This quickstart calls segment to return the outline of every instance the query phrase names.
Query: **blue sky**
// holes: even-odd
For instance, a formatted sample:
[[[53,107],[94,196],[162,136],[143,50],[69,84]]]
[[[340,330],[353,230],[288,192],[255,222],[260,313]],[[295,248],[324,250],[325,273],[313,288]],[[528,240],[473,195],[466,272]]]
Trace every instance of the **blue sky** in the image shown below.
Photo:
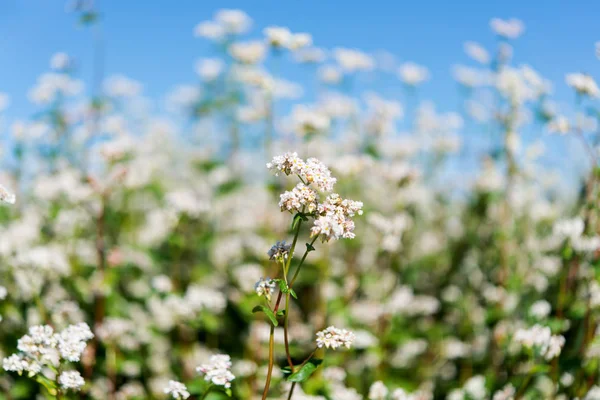
[[[564,73],[580,69],[594,74],[600,65],[594,54],[594,44],[600,37],[596,18],[600,13],[600,2],[592,1],[431,1],[408,2],[398,0],[342,1],[320,1],[312,0],[277,2],[273,1],[157,0],[144,1],[98,0],[103,13],[108,73],[120,72],[144,82],[146,94],[152,97],[161,95],[172,85],[194,80],[193,62],[207,51],[205,44],[192,36],[192,28],[199,21],[210,18],[217,8],[243,8],[255,21],[255,36],[266,25],[277,24],[312,33],[316,44],[326,48],[341,46],[356,47],[369,52],[385,48],[403,60],[412,60],[430,67],[433,79],[424,89],[426,95],[431,93],[438,101],[445,102],[440,92],[449,93],[455,89],[449,76],[451,64],[468,61],[461,50],[465,40],[477,40],[491,48],[495,40],[487,25],[491,17],[518,17],[526,23],[526,32],[516,43],[515,60],[528,62],[557,84],[557,97],[572,100],[564,83]],[[47,69],[49,56],[58,51],[64,51],[75,56],[82,65],[82,78],[90,77],[91,33],[77,26],[75,16],[65,12],[66,0],[2,0],[0,4],[0,52],[3,56],[0,65],[0,90],[11,94],[15,113],[24,107],[26,90],[33,85],[36,77]]]
[[[469,62],[461,47],[466,40],[476,40],[491,49],[496,41],[488,26],[491,17],[518,18],[525,22],[526,32],[515,44],[515,62],[527,62],[555,83],[555,97],[562,103],[572,103],[574,96],[564,83],[564,76],[566,72],[584,71],[596,76],[600,63],[594,53],[594,43],[600,39],[597,18],[600,13],[600,2],[592,1],[445,1],[355,0],[337,1],[309,0],[277,2],[273,1],[159,0],[136,1],[130,0],[98,0],[103,17],[103,29],[105,37],[107,74],[122,73],[143,83],[145,96],[159,100],[176,84],[194,82],[194,60],[209,55],[207,43],[192,36],[192,29],[198,22],[211,18],[215,10],[222,8],[242,8],[254,19],[254,28],[249,37],[258,37],[263,27],[273,24],[287,26],[292,30],[312,33],[316,46],[327,48],[339,46],[355,47],[370,53],[384,48],[403,61],[413,61],[428,66],[433,79],[423,87],[420,98],[435,100],[441,110],[453,110],[458,103],[455,84],[449,76],[452,64]],[[55,52],[64,51],[75,57],[81,66],[80,77],[87,81],[91,78],[92,38],[90,31],[77,25],[76,16],[65,11],[66,0],[1,0],[0,6],[0,91],[10,93],[11,105],[7,113],[9,118],[30,116],[35,110],[27,101],[27,92],[39,74],[48,70],[48,60]],[[394,83],[382,89],[392,97],[395,92]]]

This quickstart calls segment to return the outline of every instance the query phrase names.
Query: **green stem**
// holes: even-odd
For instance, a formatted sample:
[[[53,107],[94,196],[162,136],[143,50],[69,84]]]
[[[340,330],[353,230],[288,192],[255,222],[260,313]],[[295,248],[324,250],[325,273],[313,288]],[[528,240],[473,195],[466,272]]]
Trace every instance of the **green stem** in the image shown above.
[[[268,369],[267,376],[264,389],[263,391],[262,400],[266,400],[269,390],[274,362],[274,325],[271,325],[270,329],[269,348],[269,354]]]
[[[290,295],[289,290],[286,294],[285,312],[284,317],[284,341],[287,360],[290,367],[292,374],[294,371],[294,367],[289,349],[289,344],[288,327],[289,321],[288,317],[289,311]]]
[[[532,374],[528,374],[528,375],[523,382],[515,396],[515,399],[521,399],[524,394],[533,376]]]
[[[312,247],[318,237],[319,236],[315,236],[307,248],[297,268],[290,282],[289,287],[291,288],[298,276],[300,269],[304,262],[307,257],[308,253],[310,252],[309,248]]]
[[[211,384],[206,391],[204,393],[200,399],[201,400],[207,399],[206,398],[208,394],[213,388],[213,387]]]

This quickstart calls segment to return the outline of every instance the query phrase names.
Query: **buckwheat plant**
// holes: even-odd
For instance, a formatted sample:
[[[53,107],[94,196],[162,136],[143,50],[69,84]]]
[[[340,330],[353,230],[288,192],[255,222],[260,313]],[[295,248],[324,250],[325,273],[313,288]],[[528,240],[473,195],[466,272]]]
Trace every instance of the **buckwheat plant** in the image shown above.
[[[362,214],[363,202],[343,199],[333,191],[336,180],[326,166],[314,157],[304,160],[298,157],[298,153],[288,153],[275,157],[266,165],[268,169],[274,171],[276,176],[281,173],[297,177],[300,182],[290,191],[286,191],[280,195],[279,205],[282,212],[288,212],[293,215],[291,227],[294,235],[290,246],[285,241],[277,242],[268,252],[269,258],[280,266],[280,277],[275,279],[261,279],[256,285],[256,293],[265,299],[264,304],[255,307],[253,312],[263,312],[271,322],[269,338],[269,355],[267,375],[262,397],[265,400],[268,396],[275,359],[274,348],[274,337],[275,327],[283,320],[285,352],[288,365],[284,370],[287,375],[287,381],[292,382],[288,394],[288,399],[292,398],[296,384],[306,381],[322,361],[314,357],[316,350],[320,348],[337,349],[341,347],[350,348],[355,337],[353,333],[343,329],[338,329],[332,326],[316,334],[316,348],[299,366],[293,363],[289,348],[289,317],[291,298],[298,299],[293,286],[309,253],[315,250],[314,244],[319,239],[323,242],[345,238],[350,239],[354,238],[354,222],[352,218]],[[306,248],[292,274],[292,264],[302,225],[312,220],[310,231],[310,241],[305,244]],[[277,285],[279,291],[274,306],[270,299]],[[285,298],[284,309],[280,310],[282,298]]]

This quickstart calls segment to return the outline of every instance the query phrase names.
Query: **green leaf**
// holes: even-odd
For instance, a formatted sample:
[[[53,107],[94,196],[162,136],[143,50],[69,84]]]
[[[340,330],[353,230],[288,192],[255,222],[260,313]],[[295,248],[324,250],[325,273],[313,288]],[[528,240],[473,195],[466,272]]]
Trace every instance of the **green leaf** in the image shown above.
[[[260,312],[264,312],[271,321],[274,326],[278,326],[278,322],[276,317],[272,310],[264,306],[260,305],[254,307],[252,311],[254,313]]]
[[[303,218],[302,214],[299,213],[295,215],[292,224],[292,230],[295,230],[300,222],[304,219]]]
[[[299,299],[298,298],[294,290],[290,288],[289,287],[289,291],[292,297],[294,297],[295,299]]]
[[[308,252],[314,251],[316,250],[312,244],[308,243],[306,243],[307,251]]]
[[[285,316],[285,310],[281,310],[277,312],[276,315],[277,317],[281,318]]]
[[[303,365],[295,372],[290,375],[286,380],[290,382],[295,382],[299,383],[304,382],[315,372],[318,367],[323,361],[320,359],[312,358]]]
[[[285,281],[280,279],[277,279],[277,281],[279,285],[280,290],[284,293],[287,293],[288,291],[288,287]]]

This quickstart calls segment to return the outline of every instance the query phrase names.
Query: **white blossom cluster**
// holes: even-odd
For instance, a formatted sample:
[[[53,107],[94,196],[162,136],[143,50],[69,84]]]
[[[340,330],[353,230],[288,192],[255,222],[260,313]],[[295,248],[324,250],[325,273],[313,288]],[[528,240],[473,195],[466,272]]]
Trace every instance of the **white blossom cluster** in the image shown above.
[[[331,176],[331,172],[325,165],[315,158],[310,158],[305,161],[298,157],[296,152],[291,153],[289,152],[279,156],[274,157],[270,163],[267,163],[267,169],[276,170],[276,175],[280,172],[290,175],[298,175],[303,182],[309,185],[314,183],[321,192],[328,192],[332,191],[337,179]]]
[[[5,202],[3,203],[14,204],[16,200],[16,196],[6,188],[2,185],[0,183],[0,203]]]
[[[274,280],[267,277],[266,279],[260,279],[255,285],[255,291],[259,297],[265,297],[267,301],[270,301],[273,294],[277,286],[277,284]]]
[[[282,155],[274,157],[272,161],[267,164],[267,168],[289,175],[297,175],[302,182],[291,191],[287,191],[280,195],[280,204],[282,211],[299,212],[310,214],[314,214],[315,221],[311,231],[311,237],[320,236],[323,242],[342,238],[351,239],[355,237],[354,230],[355,225],[352,219],[355,215],[362,215],[363,202],[341,198],[337,193],[330,193],[323,202],[319,201],[318,193],[309,186],[314,183],[321,192],[331,192],[337,179],[332,176],[328,168],[318,160],[310,157],[306,162],[298,157],[297,153],[286,153]]]
[[[167,387],[164,388],[164,393],[171,395],[173,399],[186,399],[190,397],[190,393],[188,392],[187,388],[183,383],[173,380],[169,380]]]
[[[561,335],[552,335],[550,328],[536,324],[532,327],[527,329],[520,329],[516,331],[513,337],[513,341],[527,348],[535,349],[542,356],[547,360],[550,360],[560,355],[562,348],[565,343],[565,338]]]
[[[263,32],[269,45],[277,49],[285,48],[291,50],[296,50],[312,45],[312,38],[310,34],[304,33],[292,33],[287,27],[271,26],[264,29]]]
[[[231,381],[235,380],[235,375],[230,370],[232,365],[230,355],[212,355],[209,362],[198,367],[197,366],[197,371],[205,375],[204,377],[205,381],[211,382],[215,385],[222,386],[226,388],[231,388]]]
[[[316,339],[317,347],[321,348],[325,347],[326,348],[336,349],[340,347],[345,347],[349,349],[352,345],[355,339],[354,333],[345,329],[341,329],[330,326],[323,330],[316,333]]]
[[[80,371],[64,371],[59,375],[58,381],[62,388],[65,389],[79,390],[85,385],[85,381],[79,372]]]
[[[84,323],[80,323],[76,325],[71,325],[59,333],[55,333],[52,327],[47,325],[33,326],[29,328],[28,334],[19,339],[17,347],[20,352],[3,359],[3,366],[5,370],[21,373],[25,371],[31,376],[38,374],[44,366],[50,366],[57,367],[61,362],[61,360],[75,362],[79,361],[82,354],[86,346],[86,342],[94,337],[88,325]]]
[[[333,193],[327,197],[323,203],[319,204],[318,211],[319,216],[316,220],[311,230],[311,236],[315,236],[322,235],[323,242],[331,239],[346,238],[351,239],[355,237],[354,230],[355,225],[352,219],[356,214],[362,215],[363,202],[358,201],[343,199],[337,194]]]
[[[312,213],[318,208],[318,201],[317,203],[318,196],[317,192],[303,183],[299,183],[292,191],[286,191],[280,195],[280,200],[279,205],[282,211],[288,211],[293,213],[300,212]]]

